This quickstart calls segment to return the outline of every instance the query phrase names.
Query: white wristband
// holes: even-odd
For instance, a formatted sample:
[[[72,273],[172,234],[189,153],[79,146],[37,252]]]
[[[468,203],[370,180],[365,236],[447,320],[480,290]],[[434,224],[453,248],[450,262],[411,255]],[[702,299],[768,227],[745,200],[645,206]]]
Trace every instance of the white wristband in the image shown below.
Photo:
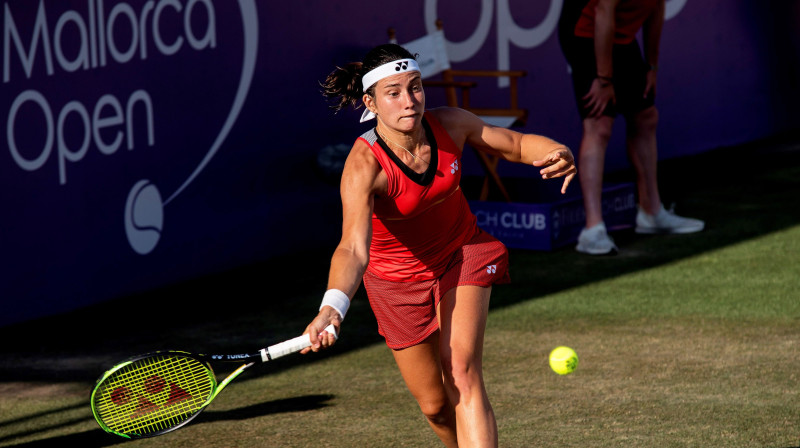
[[[342,321],[344,318],[350,305],[350,300],[344,292],[337,289],[329,289],[324,294],[320,308],[321,311],[324,306],[330,306],[340,314]]]

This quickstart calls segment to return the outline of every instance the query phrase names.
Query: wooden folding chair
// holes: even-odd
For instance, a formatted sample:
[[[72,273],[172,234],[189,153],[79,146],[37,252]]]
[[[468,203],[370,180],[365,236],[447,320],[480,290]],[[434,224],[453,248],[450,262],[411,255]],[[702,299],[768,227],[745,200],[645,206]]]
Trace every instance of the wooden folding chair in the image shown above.
[[[441,20],[436,20],[436,31],[413,41],[401,45],[412,53],[418,55],[418,62],[422,71],[423,85],[427,87],[444,88],[447,106],[458,107],[473,112],[486,122],[492,125],[506,128],[524,125],[528,115],[527,109],[519,108],[518,95],[518,78],[526,75],[526,71],[474,70],[457,70],[451,69]],[[478,86],[474,81],[460,81],[456,78],[488,78],[509,77],[509,107],[474,107],[470,101],[470,91]],[[473,148],[484,171],[485,175],[479,199],[484,201],[489,197],[490,183],[495,186],[507,203],[512,201],[497,171],[499,161],[498,157],[488,155]],[[389,42],[397,43],[396,32],[394,28],[388,28]]]

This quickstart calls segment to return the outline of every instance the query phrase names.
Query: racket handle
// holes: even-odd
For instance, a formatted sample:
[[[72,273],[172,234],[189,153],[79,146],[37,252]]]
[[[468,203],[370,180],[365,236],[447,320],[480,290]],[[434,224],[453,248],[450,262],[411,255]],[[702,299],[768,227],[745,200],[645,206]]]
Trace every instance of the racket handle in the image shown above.
[[[261,350],[262,361],[264,362],[297,352],[311,346],[310,337],[308,333],[295,338],[282,342]],[[334,325],[330,325],[323,330],[324,331],[330,333],[336,338],[338,338]]]

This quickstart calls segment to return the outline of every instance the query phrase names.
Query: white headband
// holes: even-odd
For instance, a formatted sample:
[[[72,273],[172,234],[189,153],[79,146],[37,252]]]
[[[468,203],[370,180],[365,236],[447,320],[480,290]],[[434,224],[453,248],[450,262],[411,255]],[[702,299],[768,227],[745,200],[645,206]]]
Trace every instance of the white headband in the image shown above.
[[[412,71],[421,71],[415,59],[400,59],[384,64],[370,71],[363,76],[362,81],[362,90],[365,92],[372,86],[382,79],[397,74]],[[360,121],[364,122],[372,119],[376,117],[368,108],[363,113]]]

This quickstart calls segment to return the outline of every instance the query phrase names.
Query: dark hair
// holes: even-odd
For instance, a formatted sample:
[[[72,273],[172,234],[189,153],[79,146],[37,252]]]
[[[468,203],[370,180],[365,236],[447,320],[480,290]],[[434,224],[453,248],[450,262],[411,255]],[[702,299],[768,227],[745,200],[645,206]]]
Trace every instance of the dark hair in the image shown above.
[[[364,93],[374,96],[374,86],[370,87],[365,93],[362,89],[362,78],[368,72],[384,64],[401,59],[415,59],[414,55],[404,48],[396,44],[383,44],[372,49],[365,55],[362,62],[352,62],[342,67],[338,67],[328,75],[326,79],[321,85],[323,89],[322,93],[327,98],[333,100],[330,107],[337,112],[349,104],[356,109],[362,107],[361,99]]]

